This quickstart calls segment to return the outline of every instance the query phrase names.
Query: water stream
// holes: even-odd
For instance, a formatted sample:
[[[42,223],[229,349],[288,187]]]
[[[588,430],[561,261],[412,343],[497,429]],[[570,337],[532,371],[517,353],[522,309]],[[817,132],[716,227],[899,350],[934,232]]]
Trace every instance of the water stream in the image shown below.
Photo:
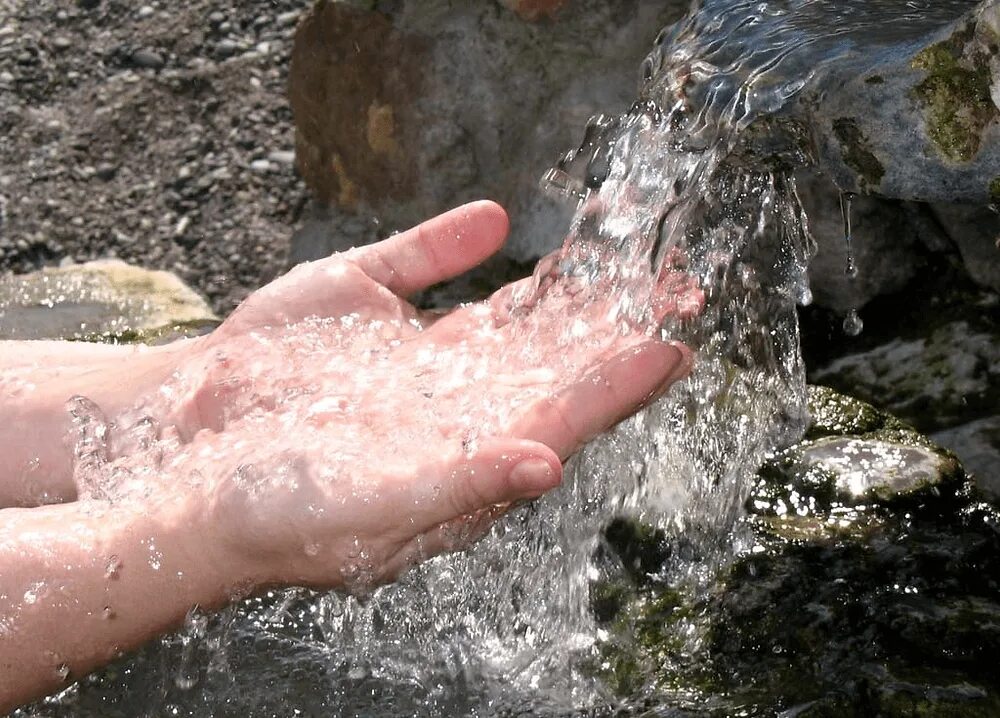
[[[578,206],[562,251],[539,266],[533,286],[521,297],[524,344],[532,343],[531,307],[556,286],[585,298],[616,297],[614,311],[624,322],[647,317],[655,290],[666,275],[693,278],[705,294],[705,308],[693,319],[667,321],[660,331],[699,350],[695,374],[660,401],[587,447],[573,461],[561,490],[510,515],[470,551],[431,560],[391,585],[360,598],[295,590],[258,597],[215,617],[191,616],[186,630],[113,673],[72,689],[44,709],[67,715],[87,714],[88,695],[124,695],[114,709],[130,715],[293,715],[370,715],[561,715],[604,706],[641,706],[645,688],[630,697],[614,696],[601,678],[606,644],[629,638],[609,635],[594,617],[594,587],[613,584],[633,569],[607,548],[606,528],[617,517],[662,533],[666,547],[661,565],[646,568],[655,580],[697,593],[735,554],[750,547],[739,520],[754,472],[770,452],[798,438],[805,424],[805,385],[795,308],[811,298],[805,268],[814,249],[788,164],[745,163],[736,151],[749,126],[781,111],[829,67],[859,53],[887,52],[954,18],[973,3],[949,0],[702,0],[683,21],[664,31],[644,65],[638,101],[626,115],[592,119],[580,148],[569,153],[542,181],[546,191]],[[686,653],[697,654],[701,637],[694,619],[678,627]],[[575,342],[573,317],[566,317],[563,343]],[[701,700],[692,687],[684,700]]]

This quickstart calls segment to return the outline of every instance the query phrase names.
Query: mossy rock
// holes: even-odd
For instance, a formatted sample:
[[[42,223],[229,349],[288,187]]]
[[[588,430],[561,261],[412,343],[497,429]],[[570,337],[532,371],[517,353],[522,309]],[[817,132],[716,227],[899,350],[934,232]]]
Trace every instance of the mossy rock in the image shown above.
[[[605,549],[620,557],[626,569],[616,580],[607,575],[591,595],[604,609],[602,624],[608,636],[593,667],[618,693],[691,716],[719,717],[735,715],[934,717],[999,715],[1000,682],[991,657],[1000,654],[1000,511],[981,497],[953,457],[892,416],[820,386],[808,393],[813,419],[807,438],[785,455],[800,457],[783,467],[772,463],[763,470],[747,504],[753,548],[735,559],[706,589],[663,577],[685,574],[668,568],[682,561],[684,542],[633,522],[618,520]],[[837,475],[799,460],[811,447],[844,448],[854,441],[887,443],[935,459],[938,478],[855,493],[838,484]],[[654,556],[664,558],[664,569],[649,572]],[[786,502],[784,511],[774,510],[777,499]]]
[[[92,262],[0,278],[0,339],[61,339],[115,343],[165,343],[181,337],[203,334],[218,325],[219,321],[206,302],[176,276],[168,272],[147,270],[116,260],[100,260]]]

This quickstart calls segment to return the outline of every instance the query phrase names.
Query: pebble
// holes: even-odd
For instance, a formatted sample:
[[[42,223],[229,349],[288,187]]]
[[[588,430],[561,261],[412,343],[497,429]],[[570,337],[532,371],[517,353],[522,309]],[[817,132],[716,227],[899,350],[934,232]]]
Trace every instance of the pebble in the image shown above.
[[[131,57],[132,60],[137,66],[152,69],[159,69],[165,66],[165,61],[162,55],[155,51],[147,49],[141,49],[134,52]]]
[[[66,50],[70,48],[73,44],[71,40],[63,36],[58,36],[52,39],[52,43],[53,47],[58,50]]]
[[[250,167],[252,171],[262,174],[266,174],[272,170],[272,163],[266,159],[259,159],[250,163]]]
[[[300,16],[300,11],[289,11],[279,14],[276,18],[276,24],[283,27],[296,24]]]
[[[148,5],[143,5],[137,12],[137,17],[140,19],[145,19],[153,15],[155,12],[154,8]]]
[[[96,168],[94,173],[96,177],[103,181],[110,181],[117,175],[118,169],[116,166],[110,163],[102,163]]]
[[[236,42],[230,39],[223,39],[216,44],[216,52],[223,57],[228,57],[234,54],[238,51],[239,47]]]
[[[267,159],[277,164],[284,165],[293,165],[295,161],[295,155],[294,151],[274,151],[269,153]]]

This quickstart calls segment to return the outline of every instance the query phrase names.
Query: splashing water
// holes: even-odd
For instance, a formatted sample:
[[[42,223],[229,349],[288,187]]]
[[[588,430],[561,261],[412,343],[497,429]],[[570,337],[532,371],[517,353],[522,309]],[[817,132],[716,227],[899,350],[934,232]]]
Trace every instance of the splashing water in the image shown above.
[[[769,452],[797,438],[805,423],[805,388],[794,305],[810,298],[805,268],[814,248],[789,170],[803,155],[767,167],[747,158],[743,142],[757,125],[776,115],[828,67],[863,45],[866,53],[955,17],[969,2],[874,0],[703,1],[680,23],[662,34],[644,65],[640,99],[621,117],[597,116],[588,126],[582,144],[544,177],[547,191],[577,204],[577,212],[561,252],[541,263],[522,301],[522,351],[532,346],[531,306],[557,287],[583,298],[615,297],[614,313],[627,321],[647,319],[658,285],[673,275],[694,278],[705,294],[705,307],[694,320],[668,320],[660,331],[699,350],[695,373],[663,399],[592,444],[574,459],[561,490],[508,516],[468,552],[431,560],[392,585],[358,598],[291,591],[252,601],[183,635],[179,669],[171,676],[173,709],[211,714],[213,704],[237,698],[230,675],[245,671],[263,688],[253,709],[265,714],[273,691],[293,696],[307,666],[322,666],[322,704],[342,715],[435,715],[560,714],[615,702],[595,675],[604,633],[595,620],[591,603],[593,585],[620,577],[625,568],[603,548],[605,528],[613,517],[627,517],[665,532],[675,550],[656,570],[656,580],[701,588],[744,542],[738,523],[753,473]],[[101,441],[106,425],[95,409],[80,399],[73,406],[82,441],[77,453],[94,499],[110,492]],[[261,476],[249,458],[237,477],[251,493],[262,481],[294,481],[294,465],[281,477]],[[215,641],[211,668],[195,666],[195,641]],[[143,484],[150,470],[134,462],[114,481]],[[451,371],[464,357],[428,357],[428,370]],[[561,343],[571,347],[579,339],[573,318],[567,316]],[[378,368],[376,338],[354,337]],[[365,547],[357,547],[357,581],[364,585]],[[149,456],[149,436],[132,441],[137,457]],[[176,441],[156,447],[158,459],[180,450]],[[699,636],[695,630],[686,637],[687,651],[698,651]],[[191,698],[203,683],[214,697]],[[277,409],[299,400],[278,398]],[[222,637],[239,634],[239,647]],[[248,403],[266,400],[249,392]],[[316,337],[303,336],[302,349]]]

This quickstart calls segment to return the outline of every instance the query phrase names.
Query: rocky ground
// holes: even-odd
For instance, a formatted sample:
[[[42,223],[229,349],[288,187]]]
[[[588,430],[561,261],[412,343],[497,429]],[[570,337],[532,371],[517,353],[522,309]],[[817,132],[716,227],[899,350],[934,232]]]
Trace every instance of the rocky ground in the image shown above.
[[[1,0],[0,5],[0,270],[27,271],[66,260],[79,261],[114,256],[146,267],[172,270],[207,296],[217,312],[230,311],[248,291],[280,272],[285,266],[291,230],[306,200],[306,190],[294,171],[293,128],[285,90],[291,41],[304,0],[195,0],[131,2],[116,0]]]

